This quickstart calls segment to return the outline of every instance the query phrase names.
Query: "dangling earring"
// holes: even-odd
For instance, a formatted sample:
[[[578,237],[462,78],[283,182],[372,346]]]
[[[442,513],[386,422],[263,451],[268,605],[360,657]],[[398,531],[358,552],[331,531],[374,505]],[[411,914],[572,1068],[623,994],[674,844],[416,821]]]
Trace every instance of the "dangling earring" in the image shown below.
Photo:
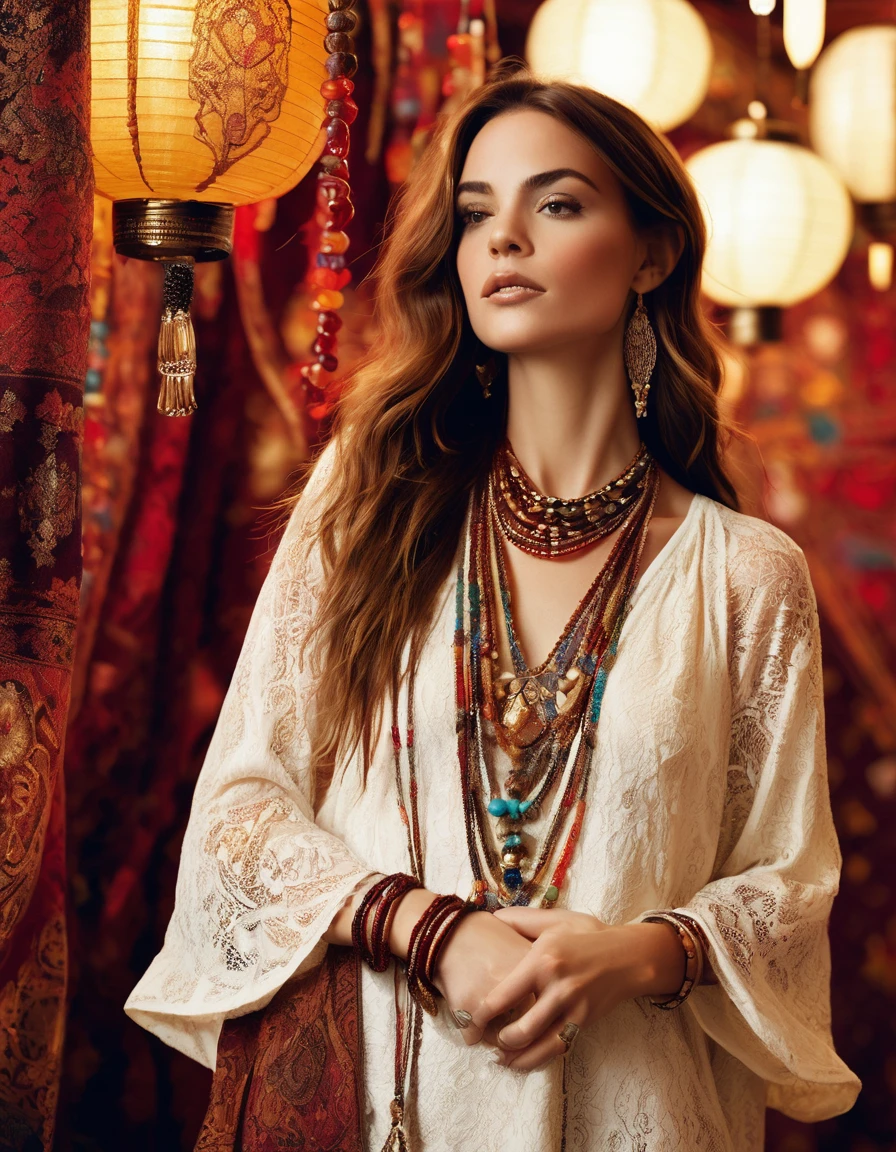
[[[643,295],[639,292],[637,306],[626,328],[624,340],[624,358],[635,399],[636,418],[645,417],[651,375],[655,366],[657,354],[657,342],[643,300]]]
[[[489,357],[484,365],[475,364],[475,371],[480,385],[482,389],[483,396],[486,400],[491,397],[491,388],[495,375],[495,366],[493,357]]]

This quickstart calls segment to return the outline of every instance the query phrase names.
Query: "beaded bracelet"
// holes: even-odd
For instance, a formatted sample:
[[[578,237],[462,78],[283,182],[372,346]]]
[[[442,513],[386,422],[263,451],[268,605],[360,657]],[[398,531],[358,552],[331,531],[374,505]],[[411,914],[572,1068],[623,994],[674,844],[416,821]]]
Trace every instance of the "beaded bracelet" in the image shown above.
[[[675,913],[663,913],[649,915],[641,919],[645,923],[668,923],[675,927],[685,953],[685,970],[681,986],[673,996],[662,1000],[650,998],[650,1003],[655,1007],[666,1010],[675,1009],[685,1002],[695,986],[701,981],[704,965],[704,951],[700,936],[690,930],[689,923],[685,924],[685,918]]]
[[[388,875],[377,881],[368,889],[358,907],[352,921],[351,935],[353,945],[374,972],[385,972],[392,958],[388,941],[398,902],[403,896],[413,889],[421,887],[420,881],[408,874],[397,873]],[[373,913],[372,924],[368,930],[371,913]]]
[[[408,988],[411,995],[429,1015],[436,1015],[438,1011],[438,991],[432,981],[432,975],[439,955],[458,922],[468,909],[465,901],[456,895],[442,895],[435,899],[414,927],[409,943],[407,967]]]

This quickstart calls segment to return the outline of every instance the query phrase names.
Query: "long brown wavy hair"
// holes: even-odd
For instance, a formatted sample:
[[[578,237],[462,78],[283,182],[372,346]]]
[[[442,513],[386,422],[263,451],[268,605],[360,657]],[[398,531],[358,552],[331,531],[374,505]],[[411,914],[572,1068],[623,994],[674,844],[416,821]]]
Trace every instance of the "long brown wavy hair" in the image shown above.
[[[738,509],[737,494],[720,456],[732,428],[722,423],[717,402],[722,372],[712,330],[701,312],[699,288],[706,233],[696,194],[678,158],[668,144],[631,110],[592,89],[568,83],[542,83],[524,71],[501,75],[474,91],[457,112],[438,126],[411,179],[392,204],[385,243],[375,273],[378,336],[343,395],[335,419],[336,457],[317,531],[324,565],[324,589],[311,633],[319,643],[320,683],[312,729],[312,767],[319,798],[329,783],[337,757],[362,747],[365,772],[384,703],[395,689],[402,653],[408,638],[419,644],[429,627],[435,599],[453,564],[471,489],[486,472],[507,425],[506,357],[502,356],[492,398],[485,401],[473,368],[484,349],[469,325],[455,263],[460,228],[455,207],[455,190],[470,143],[485,123],[501,113],[523,108],[544,111],[586,138],[623,184],[635,227],[678,226],[685,240],[682,254],[669,278],[650,293],[650,313],[659,345],[646,418],[639,421],[640,435],[661,467],[684,487]]]

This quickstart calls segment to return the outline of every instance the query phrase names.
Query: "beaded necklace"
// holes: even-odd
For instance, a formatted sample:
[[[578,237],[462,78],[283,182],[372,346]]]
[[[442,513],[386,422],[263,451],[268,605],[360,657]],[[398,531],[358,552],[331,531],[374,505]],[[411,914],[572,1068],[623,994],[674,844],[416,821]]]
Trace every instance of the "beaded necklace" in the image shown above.
[[[645,476],[652,458],[644,444],[622,474],[602,487],[579,498],[567,499],[546,496],[540,493],[523,469],[506,439],[496,453],[491,476],[492,500],[495,515],[506,538],[524,551],[544,557],[562,556],[588,546],[617,529],[625,520],[631,505],[642,491]]]
[[[559,896],[584,819],[597,727],[607,676],[613,663],[658,490],[659,472],[649,454],[608,560],[581,601],[548,659],[536,669],[526,669],[514,632],[499,533],[502,526],[494,498],[494,476],[475,493],[463,563],[458,572],[456,591],[455,668],[459,763],[464,802],[466,838],[474,880],[470,901],[487,909],[539,900],[542,907],[553,907]],[[501,607],[514,664],[514,675],[495,678],[496,604]],[[512,759],[503,797],[496,781],[487,744],[492,734]],[[523,825],[539,818],[552,792],[556,793],[541,846]],[[486,814],[497,819],[498,852]],[[525,859],[535,859],[526,877],[522,872]],[[493,561],[498,571],[497,587],[492,576]],[[562,850],[559,844],[568,826]]]
[[[454,646],[457,731],[467,847],[474,877],[469,903],[487,911],[511,904],[528,904],[540,894],[542,908],[557,902],[583,822],[596,730],[608,673],[613,664],[658,490],[659,472],[648,455],[611,553],[544,665],[527,670],[513,629],[508,586],[499,539],[500,523],[495,504],[493,476],[474,493],[463,558],[457,577]],[[399,815],[405,828],[411,873],[423,882],[425,863],[419,817],[414,734],[414,688],[417,652],[413,644],[409,657],[405,748],[408,777],[407,801],[402,770],[402,740],[398,719],[397,690],[393,690],[391,731]],[[395,1089],[391,1106],[392,1126],[382,1152],[407,1152],[406,1093],[414,1073],[422,1035],[422,1014],[416,1002],[402,994],[396,965]],[[536,818],[559,779],[558,798],[544,843],[529,877],[524,880],[520,864],[530,854],[523,822]],[[495,605],[500,602],[516,674],[504,688],[494,693]],[[515,763],[506,783],[508,798],[499,797],[486,749],[485,720]],[[568,1094],[567,1059],[563,1058],[561,1150],[566,1148]],[[488,832],[483,799],[488,791],[487,813],[498,818],[498,837],[505,839],[500,860]],[[569,832],[547,885],[544,881],[570,817]],[[521,714],[523,703],[536,716],[537,724]],[[491,575],[492,560],[498,567],[497,589]],[[570,751],[577,735],[579,741],[574,757]]]

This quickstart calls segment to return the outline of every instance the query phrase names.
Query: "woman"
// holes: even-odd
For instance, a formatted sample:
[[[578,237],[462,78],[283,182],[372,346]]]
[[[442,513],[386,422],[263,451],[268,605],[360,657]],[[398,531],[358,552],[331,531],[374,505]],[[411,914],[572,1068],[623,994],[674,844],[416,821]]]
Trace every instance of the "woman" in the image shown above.
[[[430,975],[447,1006],[418,1022],[416,1050],[393,1072],[395,968],[362,971],[364,1146],[377,1149],[401,1127],[413,1149],[761,1149],[766,1104],[810,1122],[849,1109],[860,1085],[834,1052],[829,1029],[827,921],[840,863],[826,788],[819,638],[814,596],[802,552],[781,530],[742,514],[720,458],[719,363],[697,300],[705,237],[696,197],[677,158],[636,115],[593,90],[516,75],[483,86],[436,135],[399,207],[378,274],[381,335],[342,406],[336,432],[297,504],[263,591],[198,784],[166,944],[126,1004],[132,1018],[211,1068],[222,1022],[263,1007],[293,977],[350,948],[366,949],[378,878],[415,872],[425,884],[394,897],[379,949],[402,960],[438,894],[457,894],[496,913],[467,915],[448,902],[442,944]],[[411,1076],[417,1089],[403,1112],[402,1083]]]

